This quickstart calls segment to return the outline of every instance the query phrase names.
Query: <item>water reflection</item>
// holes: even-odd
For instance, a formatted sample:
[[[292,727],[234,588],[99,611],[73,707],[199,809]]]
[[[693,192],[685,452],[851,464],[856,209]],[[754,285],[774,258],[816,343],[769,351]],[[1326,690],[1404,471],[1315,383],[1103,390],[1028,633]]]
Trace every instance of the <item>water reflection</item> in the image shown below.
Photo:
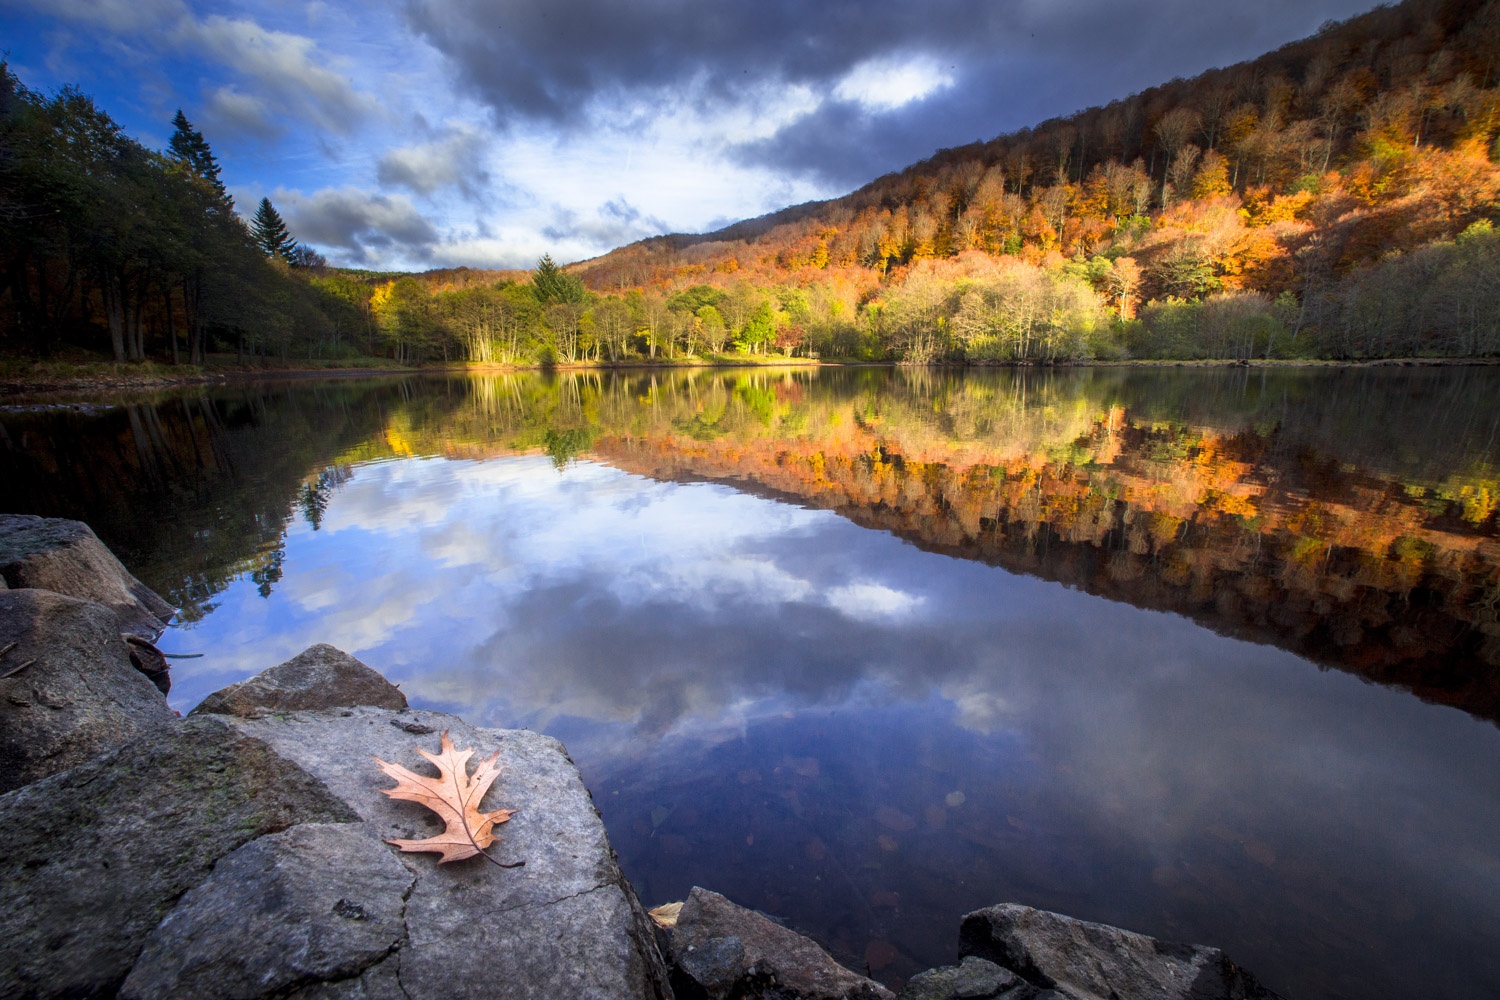
[[[173,416],[177,398],[152,406],[164,441],[233,460],[159,462],[158,485],[94,491],[105,525],[132,525],[142,550],[187,524],[229,560],[213,571],[189,545],[155,551],[153,584],[215,580],[209,613],[170,640],[210,654],[176,670],[176,706],[322,640],[350,649],[398,680],[414,702],[496,725],[528,725],[562,736],[585,772],[628,872],[652,904],[703,882],[815,933],[855,967],[897,950],[875,973],[891,981],[952,956],[958,914],[1006,898],[1223,946],[1290,996],[1495,995],[1500,976],[1488,929],[1500,924],[1500,753],[1492,649],[1494,542],[1493,378],[1485,372],[1299,375],[1256,382],[1229,374],[948,377],[872,371],[849,374],[481,380],[285,388],[190,400],[236,422],[221,433]],[[10,461],[54,505],[88,484],[60,455],[99,452],[118,484],[146,481],[133,424],[117,410],[100,418],[5,416]],[[1377,427],[1373,452],[1355,430],[1378,407],[1412,428]],[[26,499],[7,476],[8,507],[89,516]],[[1473,716],[1357,679],[1391,679]],[[1347,672],[1318,672],[1292,650],[1315,655]]]

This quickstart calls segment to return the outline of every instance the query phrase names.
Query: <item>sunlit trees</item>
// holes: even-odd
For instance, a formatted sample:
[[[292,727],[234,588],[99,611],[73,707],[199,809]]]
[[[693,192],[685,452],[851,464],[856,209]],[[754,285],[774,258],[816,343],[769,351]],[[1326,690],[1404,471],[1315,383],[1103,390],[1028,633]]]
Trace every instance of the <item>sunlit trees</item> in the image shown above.
[[[717,354],[723,353],[728,334],[728,329],[719,310],[714,305],[702,305],[692,317],[696,324],[692,328],[700,332],[710,352]],[[689,353],[694,353],[691,341],[688,346]]]
[[[592,309],[596,333],[600,341],[607,348],[611,362],[618,362],[623,355],[628,339],[635,333],[635,326],[631,312],[625,301],[617,297],[603,297]]]

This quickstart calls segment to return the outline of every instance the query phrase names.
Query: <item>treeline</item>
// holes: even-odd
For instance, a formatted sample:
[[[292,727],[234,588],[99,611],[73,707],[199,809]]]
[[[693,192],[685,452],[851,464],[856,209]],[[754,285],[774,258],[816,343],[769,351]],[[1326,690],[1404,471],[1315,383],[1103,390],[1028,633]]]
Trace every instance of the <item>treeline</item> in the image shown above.
[[[1453,240],[1440,240],[1302,293],[1269,294],[1248,288],[1222,288],[1135,304],[1141,269],[1131,257],[1057,260],[1048,265],[972,250],[947,258],[922,260],[885,277],[837,271],[777,283],[737,273],[693,285],[681,279],[613,294],[594,293],[544,258],[530,283],[461,270],[375,281],[353,288],[372,334],[371,347],[405,360],[437,359],[520,365],[743,356],[801,356],[872,361],[998,363],[1127,359],[1363,358],[1389,356],[1471,356],[1500,354],[1500,236],[1488,220],[1473,224]]]
[[[321,256],[294,243],[269,201],[263,201],[252,226],[238,216],[220,178],[220,168],[208,143],[179,110],[167,152],[149,150],[128,136],[91,98],[70,87],[48,96],[27,88],[0,62],[0,254],[5,280],[0,293],[0,350],[46,356],[65,345],[108,350],[115,361],[153,359],[201,363],[210,349],[279,356],[337,354],[363,321],[351,288],[359,282],[323,272]]]

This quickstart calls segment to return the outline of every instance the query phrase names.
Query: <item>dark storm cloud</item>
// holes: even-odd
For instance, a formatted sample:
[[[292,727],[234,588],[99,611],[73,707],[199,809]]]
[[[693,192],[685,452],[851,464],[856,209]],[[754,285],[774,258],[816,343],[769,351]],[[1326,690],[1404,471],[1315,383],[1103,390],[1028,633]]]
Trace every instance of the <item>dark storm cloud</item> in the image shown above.
[[[502,123],[522,119],[565,125],[584,124],[587,112],[628,116],[646,102],[690,97],[708,109],[751,101],[767,84],[804,85],[826,99],[850,71],[873,59],[923,58],[951,79],[951,85],[902,107],[885,109],[829,98],[811,115],[741,149],[743,159],[851,184],[924,157],[935,149],[984,138],[1125,95],[1171,78],[1247,58],[1314,31],[1324,19],[1346,17],[1372,6],[1367,0],[1269,0],[1249,5],[1207,4],[1197,0],[938,0],[924,5],[895,0],[741,3],[663,0],[624,4],[611,0],[558,0],[545,4],[518,4],[505,0],[410,0],[406,13],[413,28],[454,61],[462,85],[488,103]]]

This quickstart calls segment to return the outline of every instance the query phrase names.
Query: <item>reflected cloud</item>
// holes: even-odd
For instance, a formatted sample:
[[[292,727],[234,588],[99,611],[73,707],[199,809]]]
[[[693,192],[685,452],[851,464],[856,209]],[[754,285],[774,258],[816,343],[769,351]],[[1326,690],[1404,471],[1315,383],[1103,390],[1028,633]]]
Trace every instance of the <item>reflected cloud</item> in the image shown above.
[[[948,384],[827,374],[763,382],[789,416],[782,427],[741,406],[736,382],[663,378],[646,392],[630,381],[472,383],[472,399],[446,381],[410,384],[366,404],[308,394],[279,409],[262,399],[190,413],[241,415],[242,439],[257,444],[195,525],[193,544],[215,545],[223,511],[240,502],[245,538],[220,571],[219,607],[178,639],[209,655],[174,667],[174,708],[322,641],[347,649],[401,684],[411,701],[483,724],[540,728],[568,742],[642,897],[659,903],[702,881],[791,920],[855,961],[869,939],[898,941],[900,976],[950,958],[952,922],[966,909],[1012,898],[1181,939],[1219,943],[1271,982],[1307,996],[1396,992],[1482,996],[1500,976],[1482,930],[1500,922],[1500,727],[1347,673],[1321,671],[1291,652],[1213,633],[1189,617],[1145,608],[1184,606],[1196,617],[1284,613],[1288,604],[1216,584],[1297,572],[1299,592],[1341,601],[1365,614],[1395,559],[1328,567],[1326,543],[1297,563],[1301,531],[1350,540],[1417,535],[1482,555],[1490,537],[1387,487],[1393,478],[1324,461],[1295,435],[1330,435],[1348,423],[1335,413],[1267,433],[1245,431],[1243,386],[1230,385],[1193,423],[1168,407],[1133,416],[1099,373],[1072,384],[1001,375]],[[600,413],[594,454],[558,469],[547,455],[514,452],[586,411]],[[318,483],[325,492],[289,522],[284,502]],[[1245,572],[1195,585],[1194,573],[1218,559]],[[125,423],[104,424],[125,446],[119,468],[139,459]],[[279,481],[280,506],[233,492]],[[1475,409],[1493,398],[1475,381],[1459,409]],[[1290,635],[1313,619],[1284,616],[1267,623]],[[342,412],[364,413],[344,432],[329,427]],[[1337,589],[1338,572],[1369,590]],[[1383,502],[1368,517],[1359,490]],[[280,418],[285,437],[257,437]]]

